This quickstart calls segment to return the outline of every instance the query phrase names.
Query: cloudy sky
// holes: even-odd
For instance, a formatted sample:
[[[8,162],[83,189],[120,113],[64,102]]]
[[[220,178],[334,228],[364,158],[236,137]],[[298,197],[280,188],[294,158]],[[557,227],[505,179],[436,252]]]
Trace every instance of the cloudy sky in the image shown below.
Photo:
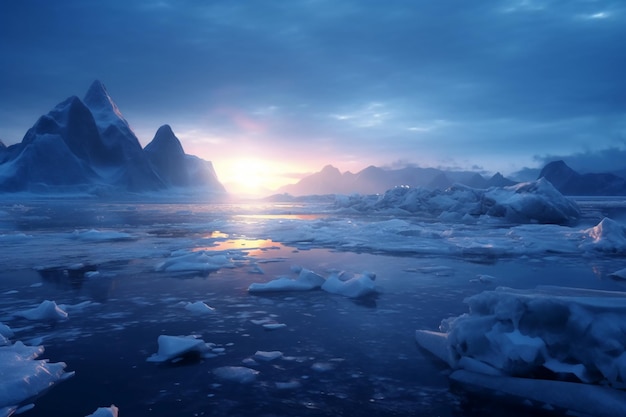
[[[105,1],[0,0],[0,138],[7,144],[18,142],[39,116],[70,95],[82,96],[94,78],[102,81],[145,146],[161,124],[170,124],[188,152],[213,161],[219,176],[226,183],[247,182],[252,186],[277,186],[330,164],[355,172],[371,164],[397,167],[407,164],[474,169],[508,174],[525,167],[538,167],[551,158],[564,158],[580,170],[625,169],[626,161],[626,2],[603,0],[502,0],[494,1],[428,0],[227,0]]]

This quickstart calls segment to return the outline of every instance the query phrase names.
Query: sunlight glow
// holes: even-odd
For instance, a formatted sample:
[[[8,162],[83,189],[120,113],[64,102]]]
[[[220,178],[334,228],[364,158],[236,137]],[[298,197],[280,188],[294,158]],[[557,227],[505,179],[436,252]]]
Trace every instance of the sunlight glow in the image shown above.
[[[216,169],[219,173],[219,178],[226,188],[229,193],[240,196],[253,197],[266,196],[275,193],[278,188],[287,183],[293,182],[286,177],[286,173],[298,171],[298,167],[286,162],[267,159],[250,157],[243,157],[239,158],[225,159],[216,163]]]

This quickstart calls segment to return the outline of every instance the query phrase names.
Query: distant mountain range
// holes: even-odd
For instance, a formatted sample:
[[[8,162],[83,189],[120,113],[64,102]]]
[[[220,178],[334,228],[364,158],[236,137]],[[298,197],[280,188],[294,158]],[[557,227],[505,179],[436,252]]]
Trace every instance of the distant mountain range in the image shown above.
[[[102,193],[155,191],[176,188],[202,187],[207,192],[222,194],[226,191],[217,178],[212,163],[185,153],[180,142],[167,124],[159,128],[153,140],[143,150],[136,136],[101,82],[95,80],[82,100],[73,96],[60,103],[46,115],[42,116],[26,134],[21,142],[7,147],[0,144],[0,192],[75,192]]]
[[[341,173],[338,169],[329,164],[320,171],[302,179],[297,183],[281,187],[277,192],[290,194],[295,196],[308,195],[339,194],[349,194],[353,193],[366,194],[382,193],[396,186],[405,185],[413,187],[440,188],[446,188],[456,183],[461,183],[474,188],[488,188],[494,186],[505,186],[515,184],[515,182],[503,177],[499,172],[488,179],[478,173],[467,171],[446,171],[434,168],[407,167],[401,169],[391,170],[370,166],[355,174],[350,172]]]
[[[570,168],[563,160],[549,162],[540,172],[539,177],[543,177],[550,181],[563,195],[592,196],[619,196],[626,195],[626,179],[613,173],[589,173],[581,174]]]
[[[456,183],[462,184],[473,188],[484,189],[495,186],[502,187],[518,183],[506,178],[498,173],[487,179],[478,173],[469,171],[448,171],[432,168],[409,167],[400,169],[392,170],[371,166],[355,174],[350,172],[341,173],[338,169],[328,164],[321,171],[301,179],[298,183],[285,186],[279,189],[277,193],[286,193],[294,196],[336,194],[371,194],[382,193],[389,189],[403,185],[433,189],[444,189]],[[611,173],[590,173],[580,174],[569,167],[562,161],[555,161],[547,164],[539,173],[538,178],[544,177],[549,181],[564,195],[595,196],[626,195],[626,179]]]

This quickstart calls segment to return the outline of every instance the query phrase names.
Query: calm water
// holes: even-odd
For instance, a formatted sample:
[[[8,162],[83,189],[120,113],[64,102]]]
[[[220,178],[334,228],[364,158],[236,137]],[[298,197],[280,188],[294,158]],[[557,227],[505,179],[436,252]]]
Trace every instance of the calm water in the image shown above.
[[[0,275],[0,320],[14,329],[18,340],[45,345],[45,359],[67,362],[67,369],[77,374],[42,396],[24,417],[59,415],[84,417],[99,406],[118,405],[121,416],[254,416],[421,415],[426,416],[537,415],[516,407],[469,399],[461,392],[449,388],[446,369],[414,344],[415,329],[436,329],[442,319],[466,312],[463,298],[501,285],[527,289],[542,284],[621,290],[621,284],[605,277],[622,266],[617,258],[589,259],[576,256],[483,260],[387,253],[358,253],[326,247],[303,250],[268,239],[264,222],[279,220],[274,227],[298,227],[304,222],[331,215],[315,207],[136,204],[49,203],[3,206],[0,224],[2,268]],[[331,271],[376,272],[379,295],[357,301],[319,291],[261,296],[246,293],[251,282],[266,282],[278,276],[295,276],[290,267],[298,265],[327,276]],[[145,362],[157,349],[158,335],[194,335],[215,344],[217,356],[205,360],[190,359],[173,365]],[[207,274],[155,272],[155,266],[173,251],[184,249],[229,254],[235,266]],[[95,303],[73,312],[68,321],[55,324],[30,322],[10,316],[14,311],[33,307],[45,299],[72,305],[91,300]],[[251,366],[260,372],[255,382],[248,384],[220,381],[211,370],[221,366],[240,366],[258,351],[281,351],[285,357]],[[93,228],[133,235],[132,239],[88,241],[72,239],[74,231]],[[216,309],[213,314],[193,315],[178,303],[202,301]],[[287,326],[270,332],[257,323],[267,321],[283,323]],[[494,283],[471,283],[480,273],[494,276]],[[84,271],[98,270],[98,278],[85,278]]]

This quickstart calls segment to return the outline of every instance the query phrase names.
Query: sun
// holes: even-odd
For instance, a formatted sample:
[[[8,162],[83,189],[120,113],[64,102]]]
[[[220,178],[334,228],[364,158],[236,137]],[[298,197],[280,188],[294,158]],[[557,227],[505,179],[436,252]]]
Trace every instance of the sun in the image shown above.
[[[222,164],[219,174],[220,179],[230,193],[238,195],[257,196],[266,195],[277,187],[274,179],[276,175],[275,166],[271,161],[257,158],[241,158],[228,161]]]

